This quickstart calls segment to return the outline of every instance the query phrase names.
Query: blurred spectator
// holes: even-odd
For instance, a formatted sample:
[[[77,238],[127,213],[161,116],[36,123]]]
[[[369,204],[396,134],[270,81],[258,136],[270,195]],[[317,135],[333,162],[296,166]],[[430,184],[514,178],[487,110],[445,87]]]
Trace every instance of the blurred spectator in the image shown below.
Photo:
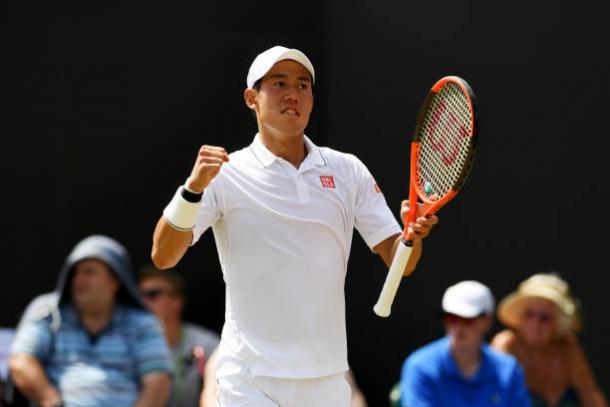
[[[210,358],[218,345],[220,339],[218,334],[211,330],[195,324],[183,321],[183,311],[185,304],[185,283],[183,279],[177,272],[168,270],[159,270],[150,265],[145,265],[139,273],[139,288],[146,305],[159,317],[165,332],[166,338],[173,354],[175,373],[171,395],[171,407],[195,407],[199,406],[201,394],[205,384],[203,378],[206,364],[206,358]],[[216,407],[215,377],[206,382],[215,388],[209,394],[204,406]]]
[[[37,296],[29,302],[21,316],[21,317],[16,329],[19,330],[19,328],[27,323],[41,319],[50,314],[53,309],[57,307],[58,299],[58,293],[55,291],[52,292],[44,293]]]
[[[96,235],[86,238],[77,244],[67,258],[59,275],[56,292],[37,297],[30,305],[22,318],[11,347],[10,366],[11,377],[19,390],[35,404],[43,407],[58,406],[72,407],[123,406],[164,406],[168,400],[172,365],[169,351],[158,320],[143,305],[133,278],[129,256],[125,248],[114,240],[105,236]]]
[[[9,348],[14,336],[14,329],[10,328],[0,328],[0,407],[8,406],[13,400],[12,388],[8,372],[8,364]]]
[[[17,331],[23,326],[30,322],[34,322],[50,314],[51,310],[57,306],[58,294],[54,291],[41,294],[37,296],[29,302],[21,316],[15,331]],[[25,407],[30,405],[30,403],[20,391],[15,391],[13,382],[10,378],[10,373],[9,376],[9,381],[7,384],[7,397],[6,395],[8,405],[12,407]]]
[[[425,407],[429,406],[442,407],[481,407],[488,406],[503,407],[530,406],[522,369],[514,357],[494,350],[483,341],[493,322],[494,298],[488,287],[476,281],[464,281],[450,287],[445,291],[442,301],[443,321],[447,335],[417,350],[407,358],[403,366],[400,387],[401,407]]]
[[[550,406],[577,406],[606,407],[608,403],[598,386],[588,362],[575,334],[582,326],[578,300],[571,295],[568,284],[555,273],[540,273],[532,276],[521,283],[516,292],[512,293],[502,300],[498,308],[498,319],[509,328],[497,334],[492,341],[492,346],[515,356],[523,366],[533,406],[537,407]]]

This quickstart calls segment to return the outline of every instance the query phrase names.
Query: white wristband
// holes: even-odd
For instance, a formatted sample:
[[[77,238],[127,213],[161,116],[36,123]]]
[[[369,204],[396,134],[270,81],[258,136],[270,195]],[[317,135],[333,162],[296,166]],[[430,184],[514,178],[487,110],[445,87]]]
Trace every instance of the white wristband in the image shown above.
[[[175,229],[181,231],[190,231],[195,227],[198,211],[201,205],[201,201],[193,203],[184,199],[181,194],[182,187],[179,187],[176,193],[170,202],[163,211],[163,215],[167,222]]]

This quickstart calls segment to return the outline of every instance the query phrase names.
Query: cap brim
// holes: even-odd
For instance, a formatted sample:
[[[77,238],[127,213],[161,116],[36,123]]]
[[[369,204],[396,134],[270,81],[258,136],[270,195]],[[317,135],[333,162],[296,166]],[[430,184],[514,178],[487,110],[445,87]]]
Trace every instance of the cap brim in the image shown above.
[[[257,63],[256,69],[252,72],[250,72],[247,78],[247,87],[252,88],[257,81],[263,78],[276,63],[285,60],[292,60],[300,64],[308,71],[311,76],[312,83],[315,83],[315,71],[311,62],[304,53],[296,49],[285,49],[284,51],[269,59],[259,65]]]
[[[498,306],[497,314],[500,321],[505,325],[512,328],[516,327],[519,323],[526,301],[536,297],[530,296],[523,296],[513,292],[503,299]]]
[[[443,301],[442,308],[444,312],[449,313],[460,316],[466,318],[473,318],[481,315],[482,312],[480,307],[469,306],[468,304],[460,303],[455,303]]]
[[[517,292],[514,292],[503,299],[498,306],[498,319],[505,325],[509,327],[514,328],[518,326],[528,301],[535,299],[545,299],[555,304],[558,310],[570,318],[571,318],[570,327],[574,332],[581,328],[581,322],[578,313],[567,313],[562,304],[556,298],[542,294],[538,295],[532,294],[525,294]]]

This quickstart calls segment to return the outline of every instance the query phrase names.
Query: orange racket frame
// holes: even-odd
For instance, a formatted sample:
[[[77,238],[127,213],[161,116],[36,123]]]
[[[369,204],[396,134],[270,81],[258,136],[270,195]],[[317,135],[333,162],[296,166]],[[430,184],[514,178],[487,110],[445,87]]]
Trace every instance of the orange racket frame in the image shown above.
[[[464,183],[471,169],[478,137],[478,111],[474,93],[466,81],[456,76],[446,76],[437,81],[432,87],[420,108],[411,145],[410,164],[409,199],[410,210],[407,215],[402,239],[395,254],[378,301],[374,307],[375,314],[385,318],[391,314],[391,307],[406,266],[410,257],[412,248],[412,241],[409,235],[409,224],[415,223],[419,199],[427,206],[423,216],[435,214],[438,210],[455,197],[457,193]],[[422,126],[429,112],[431,103],[444,86],[450,83],[458,85],[463,95],[466,95],[468,101],[470,124],[469,128],[470,148],[458,175],[450,190],[435,199],[430,198],[426,192],[422,191],[419,170],[419,163],[421,151],[421,138]]]

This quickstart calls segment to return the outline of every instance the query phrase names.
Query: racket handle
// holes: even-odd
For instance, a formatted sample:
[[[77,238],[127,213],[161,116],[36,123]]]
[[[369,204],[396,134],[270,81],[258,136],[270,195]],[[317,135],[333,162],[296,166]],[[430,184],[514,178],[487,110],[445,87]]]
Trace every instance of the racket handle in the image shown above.
[[[387,317],[391,314],[391,309],[398,287],[403,276],[404,271],[412,251],[412,241],[408,241],[403,238],[399,244],[394,256],[379,298],[373,309],[376,314],[381,317]]]

